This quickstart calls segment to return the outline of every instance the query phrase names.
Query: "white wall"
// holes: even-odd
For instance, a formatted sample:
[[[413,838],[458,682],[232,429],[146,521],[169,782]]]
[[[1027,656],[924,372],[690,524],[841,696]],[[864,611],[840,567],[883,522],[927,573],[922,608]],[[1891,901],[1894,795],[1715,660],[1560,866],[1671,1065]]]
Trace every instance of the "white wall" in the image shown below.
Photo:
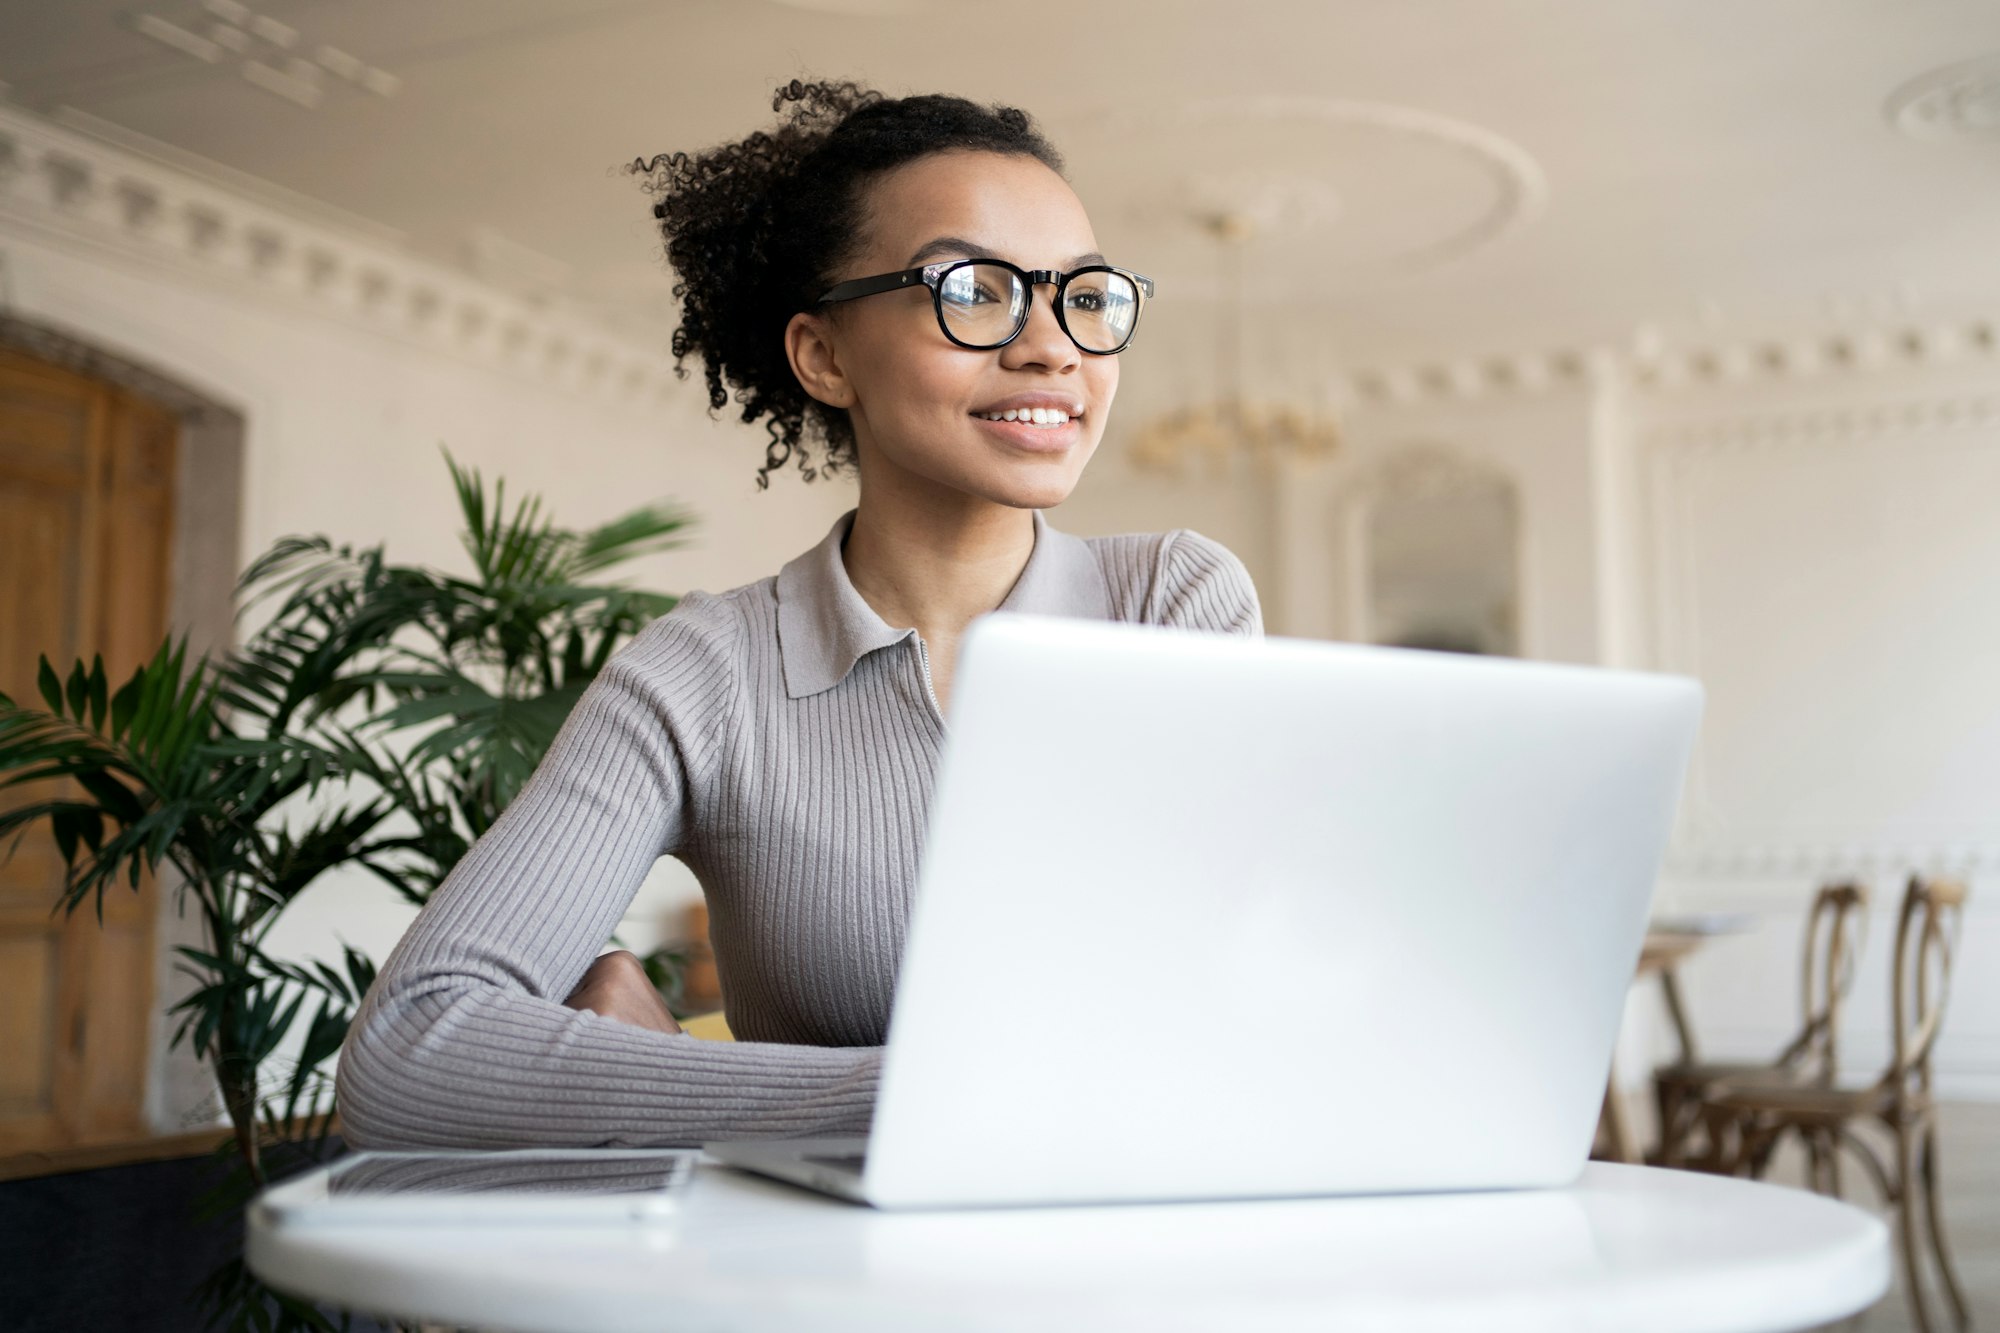
[[[1826,377],[1686,387],[1633,395],[1631,448],[1646,499],[1634,593],[1655,665],[1700,676],[1710,691],[1709,712],[1662,898],[1673,911],[1751,912],[1756,929],[1703,951],[1687,968],[1693,1018],[1716,1056],[1767,1056],[1797,1025],[1796,981],[1804,907],[1817,883],[1854,876],[1873,888],[1874,922],[1849,1017],[1843,1064],[1854,1078],[1880,1070],[1888,1045],[1888,960],[1902,883],[1911,871],[1967,877],[1972,891],[1938,1069],[1946,1095],[2000,1099],[2000,983],[1988,962],[2000,948],[2000,660],[2000,533],[1991,516],[2000,493],[2000,374],[1990,364],[1945,362]]]

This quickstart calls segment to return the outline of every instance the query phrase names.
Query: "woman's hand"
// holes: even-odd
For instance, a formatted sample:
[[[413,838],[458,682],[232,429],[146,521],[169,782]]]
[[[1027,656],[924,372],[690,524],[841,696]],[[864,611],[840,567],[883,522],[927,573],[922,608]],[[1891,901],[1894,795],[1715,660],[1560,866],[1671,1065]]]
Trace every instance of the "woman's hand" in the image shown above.
[[[640,960],[628,950],[616,950],[596,958],[564,1003],[567,1007],[590,1011],[613,1020],[669,1034],[683,1032],[648,977]]]

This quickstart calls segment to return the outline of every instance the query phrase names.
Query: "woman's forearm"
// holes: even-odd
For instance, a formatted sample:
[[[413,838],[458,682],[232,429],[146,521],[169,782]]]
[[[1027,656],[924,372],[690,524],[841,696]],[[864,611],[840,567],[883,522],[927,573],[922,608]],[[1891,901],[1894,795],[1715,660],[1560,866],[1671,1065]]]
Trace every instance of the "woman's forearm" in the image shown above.
[[[358,1018],[337,1074],[343,1133],[351,1145],[368,1148],[470,1148],[639,1146],[701,1143],[720,1139],[863,1134],[868,1128],[880,1072],[881,1048],[836,1048],[704,1040],[650,1031],[546,1000],[469,981],[414,993],[379,996]]]

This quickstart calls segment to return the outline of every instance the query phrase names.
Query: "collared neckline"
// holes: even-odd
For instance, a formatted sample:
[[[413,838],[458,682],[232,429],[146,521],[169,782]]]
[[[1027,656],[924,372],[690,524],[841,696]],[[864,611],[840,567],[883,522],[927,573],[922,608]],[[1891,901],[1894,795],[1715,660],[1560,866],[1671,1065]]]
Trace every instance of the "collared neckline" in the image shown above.
[[[788,697],[795,699],[821,693],[841,683],[863,656],[916,634],[914,628],[891,628],[852,586],[840,551],[856,514],[852,509],[839,518],[821,543],[784,565],[776,580],[779,646]],[[1033,511],[1035,539],[1027,564],[998,609],[1013,612],[1095,619],[1111,618],[1111,598],[1102,570],[1085,540],[1053,529],[1040,510]]]

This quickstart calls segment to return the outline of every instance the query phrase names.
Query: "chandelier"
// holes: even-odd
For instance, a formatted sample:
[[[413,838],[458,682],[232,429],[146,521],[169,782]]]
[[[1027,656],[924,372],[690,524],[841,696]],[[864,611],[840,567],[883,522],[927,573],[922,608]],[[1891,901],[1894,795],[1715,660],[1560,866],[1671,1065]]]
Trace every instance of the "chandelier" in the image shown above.
[[[1179,408],[1151,418],[1139,425],[1128,447],[1132,460],[1143,469],[1179,474],[1190,458],[1205,457],[1213,468],[1225,468],[1237,457],[1247,456],[1260,467],[1273,468],[1288,460],[1307,461],[1328,458],[1338,451],[1341,436],[1336,422],[1321,412],[1292,404],[1247,401],[1242,392],[1242,316],[1243,312],[1242,251],[1256,228],[1246,215],[1222,212],[1202,220],[1204,228],[1216,241],[1226,307],[1217,321],[1216,396],[1212,401]]]

